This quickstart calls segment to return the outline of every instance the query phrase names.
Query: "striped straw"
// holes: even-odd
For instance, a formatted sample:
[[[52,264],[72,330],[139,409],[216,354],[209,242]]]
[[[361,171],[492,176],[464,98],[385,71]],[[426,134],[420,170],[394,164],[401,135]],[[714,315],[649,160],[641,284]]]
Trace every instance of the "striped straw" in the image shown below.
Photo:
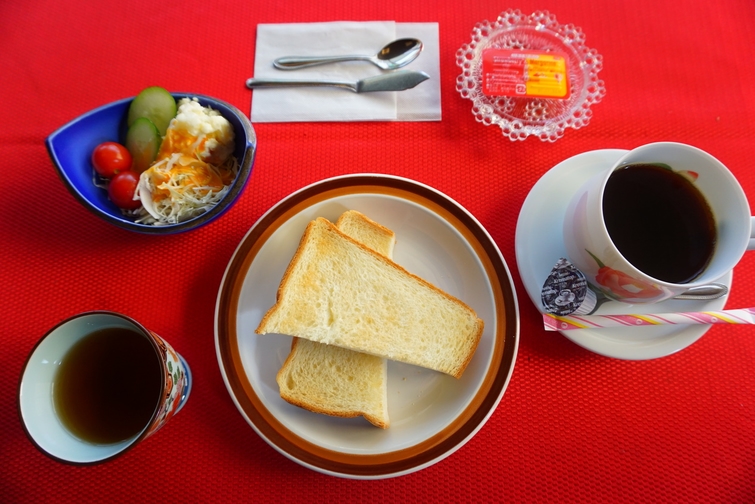
[[[665,325],[712,324],[755,324],[755,308],[745,308],[719,311],[648,314],[602,315],[578,315],[560,316],[547,313],[543,315],[545,329],[551,331],[559,331],[579,329]]]

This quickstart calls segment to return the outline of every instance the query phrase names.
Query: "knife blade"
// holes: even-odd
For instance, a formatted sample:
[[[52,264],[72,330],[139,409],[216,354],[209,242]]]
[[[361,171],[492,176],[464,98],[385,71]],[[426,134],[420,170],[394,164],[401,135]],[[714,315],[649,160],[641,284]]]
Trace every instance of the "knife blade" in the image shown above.
[[[387,91],[400,91],[412,88],[431,77],[426,73],[414,71],[400,71],[366,78],[356,82],[334,81],[283,80],[277,79],[255,78],[247,79],[246,86],[251,89],[258,88],[303,87],[307,86],[320,87],[335,87],[349,90],[356,93]]]

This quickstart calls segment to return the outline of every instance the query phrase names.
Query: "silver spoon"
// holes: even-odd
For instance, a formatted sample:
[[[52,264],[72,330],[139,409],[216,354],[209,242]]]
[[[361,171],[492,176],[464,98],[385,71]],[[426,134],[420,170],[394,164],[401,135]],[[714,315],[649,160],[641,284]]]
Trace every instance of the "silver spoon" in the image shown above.
[[[717,299],[727,294],[729,289],[726,285],[715,283],[707,284],[692,288],[679,295],[675,296],[674,299],[691,300],[710,300]]]
[[[720,298],[727,294],[729,290],[727,286],[719,283],[711,283],[692,288],[677,296],[672,299],[685,300],[712,300]],[[598,290],[588,287],[596,294],[596,304],[588,314],[592,314],[596,312],[599,307],[604,303],[608,301],[613,301]]]
[[[336,62],[353,61],[367,61],[372,63],[384,70],[394,70],[407,65],[418,57],[423,48],[421,40],[410,38],[404,38],[392,42],[385,46],[375,56],[354,55],[319,57],[293,56],[278,58],[273,63],[276,68],[284,70],[291,70]]]

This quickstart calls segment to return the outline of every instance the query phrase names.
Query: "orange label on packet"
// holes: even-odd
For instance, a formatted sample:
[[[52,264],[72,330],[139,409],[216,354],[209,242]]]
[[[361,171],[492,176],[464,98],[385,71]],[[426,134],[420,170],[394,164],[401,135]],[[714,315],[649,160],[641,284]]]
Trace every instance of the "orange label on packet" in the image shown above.
[[[568,72],[567,58],[563,55],[556,53],[547,53],[524,50],[488,49],[482,53],[482,60],[483,94],[491,96],[504,96],[563,99],[569,97]]]

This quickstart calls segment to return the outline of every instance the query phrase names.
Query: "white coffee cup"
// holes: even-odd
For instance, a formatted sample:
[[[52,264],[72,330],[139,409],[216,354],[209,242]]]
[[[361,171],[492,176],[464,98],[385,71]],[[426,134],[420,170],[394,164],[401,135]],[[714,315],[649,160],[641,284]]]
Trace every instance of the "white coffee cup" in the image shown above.
[[[732,173],[719,161],[709,154],[697,148],[680,143],[663,142],[644,145],[628,152],[615,163],[586,181],[571,199],[564,218],[564,240],[569,260],[586,275],[587,281],[611,299],[631,303],[650,303],[659,302],[681,294],[691,288],[716,281],[734,268],[746,251],[755,248],[753,237],[753,219],[744,191]],[[657,279],[641,271],[627,260],[612,241],[606,226],[603,211],[604,191],[609,178],[615,171],[630,164],[666,164],[675,172],[687,171],[696,174],[695,185],[707,202],[715,221],[716,240],[713,254],[708,264],[700,274],[689,283],[673,283]],[[637,194],[640,204],[642,195]]]
[[[192,379],[189,367],[184,360],[168,343],[133,319],[118,313],[106,311],[93,311],[79,314],[65,320],[54,327],[38,342],[31,352],[23,370],[19,390],[19,410],[22,422],[28,436],[35,446],[53,459],[74,464],[92,464],[102,462],[121,454],[155,432],[183,407],[191,391]],[[71,432],[62,422],[56,409],[53,392],[58,372],[64,358],[76,343],[100,329],[123,328],[131,330],[136,336],[148,339],[160,363],[162,374],[159,389],[150,392],[159,399],[149,420],[139,432],[127,439],[109,444],[96,444],[82,440]]]

